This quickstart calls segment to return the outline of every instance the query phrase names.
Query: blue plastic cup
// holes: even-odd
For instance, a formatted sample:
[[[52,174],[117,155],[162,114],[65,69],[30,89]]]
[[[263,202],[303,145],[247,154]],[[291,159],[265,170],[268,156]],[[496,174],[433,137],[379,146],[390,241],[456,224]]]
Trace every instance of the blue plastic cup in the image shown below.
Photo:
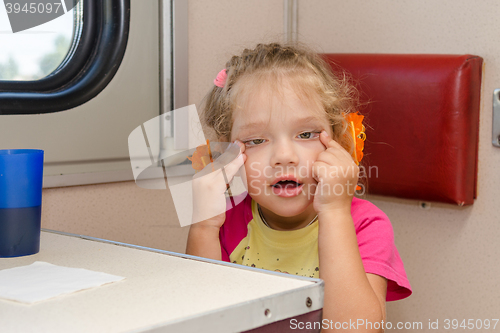
[[[43,150],[25,149],[14,149],[10,150],[0,150],[0,257],[14,257],[34,254],[39,252],[40,244],[43,171],[43,160],[44,154]]]

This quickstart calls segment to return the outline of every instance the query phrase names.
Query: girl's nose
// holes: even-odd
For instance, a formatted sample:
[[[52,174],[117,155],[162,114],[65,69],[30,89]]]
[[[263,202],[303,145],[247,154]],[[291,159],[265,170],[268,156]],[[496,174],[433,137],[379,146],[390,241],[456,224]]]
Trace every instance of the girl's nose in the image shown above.
[[[299,157],[297,153],[296,148],[293,143],[287,140],[279,141],[273,144],[273,149],[270,163],[272,167],[279,166],[298,165],[299,161]]]

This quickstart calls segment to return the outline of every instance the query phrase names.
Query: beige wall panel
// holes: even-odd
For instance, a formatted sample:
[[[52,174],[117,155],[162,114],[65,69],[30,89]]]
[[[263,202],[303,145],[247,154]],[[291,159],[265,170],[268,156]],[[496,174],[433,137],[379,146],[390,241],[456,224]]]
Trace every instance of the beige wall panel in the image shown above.
[[[57,230],[139,245],[177,252],[185,252],[188,228],[181,228],[177,219],[173,203],[169,191],[141,189],[133,182],[121,182],[119,183],[44,189],[42,196],[42,228]]]
[[[189,0],[189,103],[198,105],[203,98],[213,86],[213,81],[220,70],[224,68],[226,62],[230,59],[232,55],[237,54],[245,48],[252,47],[259,43],[281,40],[283,36],[283,0],[259,0],[243,1],[221,0],[214,1],[204,0]]]
[[[414,293],[411,297],[405,300],[388,304],[389,320],[395,323],[399,321],[421,321],[424,325],[422,332],[429,331],[427,322],[439,319],[440,332],[444,332],[443,325],[445,319],[477,319],[498,318],[500,291],[500,266],[497,261],[500,256],[500,220],[498,211],[500,206],[500,172],[500,150],[491,145],[492,109],[492,91],[500,86],[500,45],[497,41],[500,28],[500,2],[492,0],[475,1],[461,0],[421,0],[417,1],[385,0],[368,1],[354,0],[309,0],[299,2],[299,40],[308,43],[324,52],[355,53],[398,53],[475,54],[485,58],[481,112],[479,157],[478,198],[473,206],[461,208],[450,205],[434,204],[426,211],[413,201],[376,197],[370,199],[388,214],[394,226],[397,245],[404,262]]]

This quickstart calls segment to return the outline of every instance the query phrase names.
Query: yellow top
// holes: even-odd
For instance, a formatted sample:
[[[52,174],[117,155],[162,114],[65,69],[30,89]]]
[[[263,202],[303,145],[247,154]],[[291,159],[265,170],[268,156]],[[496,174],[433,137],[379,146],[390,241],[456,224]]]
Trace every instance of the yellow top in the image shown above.
[[[319,278],[318,235],[318,225],[317,221],[306,227],[297,230],[287,231],[281,231],[272,229],[266,226],[261,219],[258,212],[257,204],[253,199],[251,205],[253,218],[248,224],[248,234],[241,241],[230,255],[230,262],[237,263],[243,265],[308,277]]]

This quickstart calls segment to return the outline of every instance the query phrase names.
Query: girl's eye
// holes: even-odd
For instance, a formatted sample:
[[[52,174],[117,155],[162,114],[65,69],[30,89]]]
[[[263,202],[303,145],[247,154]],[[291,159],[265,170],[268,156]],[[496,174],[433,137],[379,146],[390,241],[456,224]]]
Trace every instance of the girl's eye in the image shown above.
[[[319,137],[320,132],[304,132],[300,134],[297,136],[301,139],[311,139]]]
[[[254,140],[250,140],[243,142],[246,144],[244,145],[250,146],[254,146],[259,145],[263,143],[264,143],[265,140],[263,139],[252,139]]]

